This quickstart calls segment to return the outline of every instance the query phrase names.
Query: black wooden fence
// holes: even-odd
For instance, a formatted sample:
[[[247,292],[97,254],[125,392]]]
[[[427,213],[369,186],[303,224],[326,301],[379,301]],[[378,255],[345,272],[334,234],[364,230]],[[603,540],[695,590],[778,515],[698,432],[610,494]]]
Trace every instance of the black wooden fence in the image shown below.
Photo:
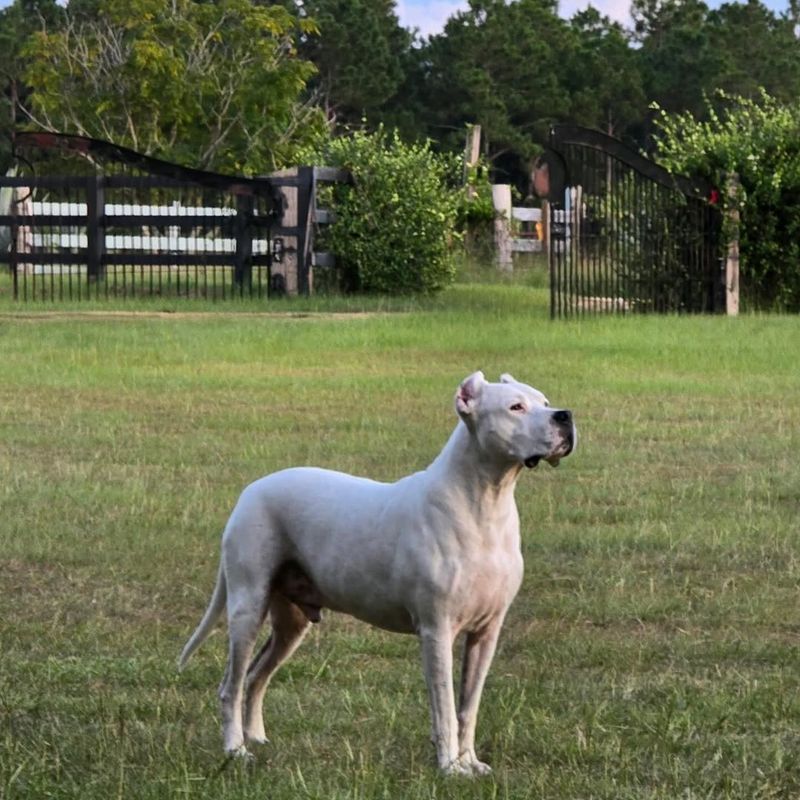
[[[23,300],[78,300],[114,297],[191,297],[211,299],[259,297],[309,291],[311,265],[331,264],[331,258],[314,252],[314,230],[326,217],[315,205],[317,181],[343,179],[340,173],[306,166],[278,176],[249,179],[189,169],[98,140],[57,134],[21,133],[16,136],[17,169],[14,175],[0,176],[0,236],[0,265],[8,265],[0,280],[10,280],[14,297]]]

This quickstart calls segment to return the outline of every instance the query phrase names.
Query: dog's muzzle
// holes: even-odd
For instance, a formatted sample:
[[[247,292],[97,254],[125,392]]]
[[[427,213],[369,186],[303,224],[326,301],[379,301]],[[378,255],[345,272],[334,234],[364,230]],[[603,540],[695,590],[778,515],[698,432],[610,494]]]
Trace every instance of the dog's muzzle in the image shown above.
[[[552,453],[545,455],[532,455],[524,460],[524,465],[530,469],[536,468],[541,460],[545,460],[553,467],[557,467],[561,459],[567,456],[573,451],[577,436],[571,411],[564,409],[553,412],[552,419],[559,430],[561,435],[561,441],[559,445]]]

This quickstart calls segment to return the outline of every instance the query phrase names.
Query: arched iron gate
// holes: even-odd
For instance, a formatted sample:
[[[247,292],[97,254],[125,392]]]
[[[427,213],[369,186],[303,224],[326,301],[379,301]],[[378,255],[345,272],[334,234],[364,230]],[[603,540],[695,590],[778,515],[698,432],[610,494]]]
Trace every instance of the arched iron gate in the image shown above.
[[[548,150],[539,161],[534,178],[537,192],[549,198],[549,261],[551,285],[551,316],[560,317],[602,313],[649,312],[714,312],[724,310],[724,265],[721,259],[721,214],[711,188],[698,181],[672,174],[625,146],[622,142],[601,133],[572,126],[556,126],[551,133]]]

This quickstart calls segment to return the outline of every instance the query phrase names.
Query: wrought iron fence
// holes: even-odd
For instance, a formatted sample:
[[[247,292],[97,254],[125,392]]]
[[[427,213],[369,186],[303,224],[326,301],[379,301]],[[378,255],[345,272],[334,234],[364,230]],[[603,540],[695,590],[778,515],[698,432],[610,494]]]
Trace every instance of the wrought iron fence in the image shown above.
[[[272,274],[272,265],[284,255],[273,247],[272,230],[280,224],[284,203],[275,183],[268,179],[246,179],[184,168],[96,140],[52,134],[19,134],[16,141],[17,174],[0,177],[0,188],[8,199],[8,208],[0,208],[0,227],[8,246],[0,249],[0,263],[8,264],[15,297],[24,300],[41,300],[152,296],[220,299],[248,296],[263,296],[285,289],[285,281]]]
[[[554,127],[549,148],[538,169],[546,171],[545,191],[550,199],[549,259],[551,282],[551,315],[557,317],[613,312],[712,312],[724,310],[724,266],[721,260],[721,212],[710,200],[711,188],[682,176],[675,176],[605,134],[570,126]]]

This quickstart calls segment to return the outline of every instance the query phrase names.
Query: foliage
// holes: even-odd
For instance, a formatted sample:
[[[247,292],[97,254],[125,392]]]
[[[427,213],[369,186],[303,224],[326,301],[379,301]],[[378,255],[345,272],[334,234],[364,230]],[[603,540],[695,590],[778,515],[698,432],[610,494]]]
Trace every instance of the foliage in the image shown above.
[[[668,111],[689,110],[698,114],[703,107],[704,92],[712,85],[719,72],[719,53],[712,48],[708,22],[708,6],[701,0],[633,0],[631,11],[639,46],[639,65],[646,95],[649,101],[657,102]]]
[[[336,221],[331,230],[331,244],[342,267],[344,289],[383,293],[433,292],[452,282],[454,269],[450,250],[454,235],[456,195],[450,184],[453,174],[452,160],[435,154],[428,143],[405,145],[396,133],[391,134],[380,128],[374,133],[359,131],[331,140],[322,157],[328,164],[347,168],[353,175],[353,185],[337,188],[335,200]]]
[[[736,173],[741,183],[742,196],[734,201],[741,204],[740,250],[741,254],[741,283],[744,301],[756,307],[775,307],[793,311],[800,311],[800,155],[800,110],[796,105],[786,106],[764,92],[757,100],[718,94],[716,99],[725,105],[720,112],[707,100],[706,122],[689,113],[671,114],[657,108],[657,156],[669,170],[702,175],[724,190],[729,174]]]
[[[489,166],[482,159],[478,163],[467,168],[463,164],[463,157],[456,160],[464,175],[465,191],[458,193],[458,230],[466,230],[471,226],[491,223],[495,217]]]
[[[709,11],[708,23],[711,50],[718,55],[718,73],[712,83],[707,84],[707,91],[716,86],[731,94],[756,99],[763,88],[773,97],[785,103],[796,102],[800,94],[800,63],[796,30],[797,18],[791,14],[778,14],[759,2],[726,2],[717,9]]]
[[[724,3],[714,10],[703,0],[633,0],[632,25],[626,27],[590,8],[563,19],[555,0],[472,0],[449,18],[442,31],[426,40],[401,26],[393,0],[222,0],[212,2],[193,0],[70,0],[66,13],[54,0],[14,0],[13,6],[0,12],[0,68],[5,84],[0,106],[0,134],[11,126],[19,104],[43,127],[83,131],[194,165],[252,173],[290,164],[327,124],[395,128],[406,141],[432,141],[438,151],[460,152],[466,124],[479,123],[483,126],[483,154],[497,182],[510,182],[527,195],[531,163],[546,142],[551,123],[574,123],[603,130],[647,148],[652,134],[651,101],[670,113],[691,112],[699,119],[709,119],[704,95],[714,88],[756,99],[760,86],[787,104],[800,99],[800,60],[794,31],[800,17],[800,2],[792,0],[788,12],[778,14],[759,0]]]
[[[283,7],[254,5],[247,0],[222,0],[212,3],[152,0],[101,0],[89,8],[70,14],[63,30],[38,32],[31,38],[25,51],[29,61],[24,77],[33,90],[29,116],[47,129],[83,133],[196,167],[249,174],[272,170],[292,162],[298,147],[306,145],[325,126],[319,109],[299,101],[314,66],[296,55],[296,37],[314,32],[313,22],[298,19]]]
[[[571,101],[570,116],[577,123],[599,128],[611,135],[622,135],[632,123],[640,120],[645,104],[641,72],[637,67],[638,53],[630,47],[629,37],[622,27],[590,6],[572,17],[571,25],[576,35],[576,47],[565,78],[567,90]]]
[[[341,126],[359,124],[366,114],[374,123],[380,118],[381,110],[395,95],[404,77],[403,57],[410,47],[411,34],[400,26],[392,0],[305,0],[292,3],[319,26],[319,36],[306,37],[300,47],[300,53],[316,66],[317,72],[309,84],[319,93],[319,99],[327,116]]]
[[[561,86],[560,77],[574,45],[574,38],[566,22],[558,16],[556,4],[547,0],[522,0],[509,4],[501,0],[474,0],[467,9],[452,16],[441,34],[432,38],[426,52],[430,63],[426,100],[433,132],[441,136],[442,129],[455,131],[449,141],[454,148],[463,146],[463,129],[466,124],[481,124],[484,151],[497,166],[526,174],[552,122],[565,120],[569,107],[568,96]]]
[[[10,6],[0,9],[0,174],[7,171],[10,161],[11,134],[20,121],[20,103],[25,101],[29,90],[22,79],[26,63],[23,53],[25,43],[32,32],[43,29],[57,30],[64,21],[64,10],[53,0],[16,0]]]

